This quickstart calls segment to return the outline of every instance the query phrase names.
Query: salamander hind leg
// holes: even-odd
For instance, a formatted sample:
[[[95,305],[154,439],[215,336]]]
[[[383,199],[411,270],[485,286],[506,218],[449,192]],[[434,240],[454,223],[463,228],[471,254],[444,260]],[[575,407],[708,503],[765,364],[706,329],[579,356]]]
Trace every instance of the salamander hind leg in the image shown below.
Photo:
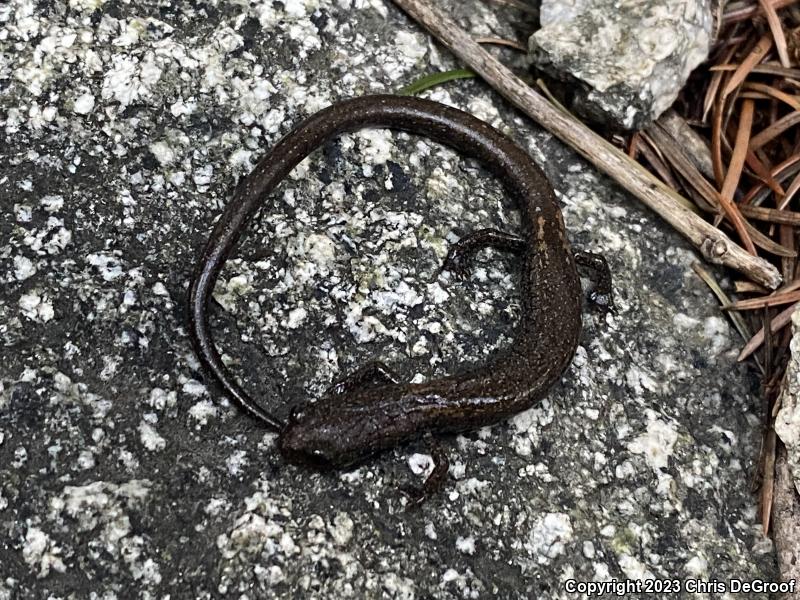
[[[575,251],[574,258],[580,273],[588,278],[594,286],[587,297],[595,308],[604,313],[608,312],[615,313],[616,311],[613,300],[612,277],[606,260],[601,254],[579,251]]]
[[[338,396],[364,387],[395,384],[401,381],[395,372],[381,361],[370,361],[349,374],[334,382],[326,391],[326,395],[331,396]]]
[[[493,229],[480,229],[462,238],[451,246],[442,267],[442,271],[450,271],[460,278],[464,279],[468,276],[472,259],[478,251],[489,247],[518,254],[524,251],[526,246],[524,239],[516,235]]]

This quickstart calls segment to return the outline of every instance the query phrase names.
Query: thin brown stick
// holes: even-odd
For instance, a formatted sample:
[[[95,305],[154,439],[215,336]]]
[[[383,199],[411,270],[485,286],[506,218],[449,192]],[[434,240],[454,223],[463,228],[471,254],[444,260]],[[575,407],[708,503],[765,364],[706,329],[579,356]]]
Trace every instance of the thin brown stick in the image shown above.
[[[431,32],[456,55],[500,93],[534,120],[616,181],[683,235],[711,262],[724,264],[773,289],[781,282],[780,274],[768,261],[750,255],[721,232],[681,205],[676,193],[641,166],[583,124],[562,114],[500,62],[471,39],[469,35],[430,2],[422,0],[395,0],[396,4]]]
[[[640,137],[638,132],[634,132],[630,138],[627,154],[632,160],[636,160],[638,156],[640,145]]]
[[[770,100],[774,99],[767,94],[758,92],[750,91],[741,91],[738,97],[743,98],[758,100]]]
[[[712,74],[706,93],[704,100],[702,121],[706,123],[708,114],[714,105],[721,85],[726,76],[725,72],[716,72]],[[738,46],[732,46],[727,52],[723,62],[727,64],[735,54]]]
[[[779,63],[768,62],[756,65],[752,68],[751,72],[757,74],[764,74],[796,79],[800,78],[800,69],[794,68],[785,68]],[[735,71],[739,66],[739,64],[720,64],[709,68],[710,71],[715,73],[721,71],[725,72],[730,71]],[[789,79],[788,82],[800,86],[800,82]]]
[[[790,202],[800,189],[800,174],[798,174],[792,182],[787,190],[785,195],[778,205],[778,209],[784,209]]]
[[[725,310],[749,310],[760,309],[790,303],[795,303],[800,301],[800,291],[794,290],[795,291],[785,292],[768,296],[738,301],[726,306],[721,307]]]
[[[742,280],[738,280],[734,282],[734,291],[737,293],[752,293],[765,294],[769,292],[766,288],[750,281]]]
[[[796,279],[788,284],[783,285],[771,294],[785,293],[800,289],[800,279]],[[762,293],[767,293],[766,291]]]
[[[770,427],[766,434],[765,452],[764,456],[763,477],[760,499],[760,507],[762,527],[762,533],[766,537],[769,532],[773,501],[775,467],[776,449],[776,434],[774,428]]]
[[[660,148],[669,161],[677,171],[698,193],[705,203],[701,206],[704,210],[717,212],[721,210],[717,192],[710,183],[706,180],[684,152],[680,146],[668,132],[657,122],[647,129],[647,133]]]
[[[750,149],[753,150],[760,148],[791,127],[800,123],[800,111],[794,111],[779,119],[751,138],[750,143]]]
[[[769,34],[765,34],[758,42],[748,55],[742,62],[733,74],[724,89],[722,93],[723,98],[727,96],[737,88],[743,82],[754,66],[762,61],[773,44],[773,39]]]
[[[725,171],[722,158],[722,134],[724,111],[724,99],[718,96],[713,103],[711,142],[711,155],[714,178],[717,188],[721,188],[725,177]]]
[[[782,181],[792,175],[791,167],[800,160],[800,154],[794,154],[784,161],[771,169],[770,176],[777,181]],[[752,204],[762,191],[765,185],[764,182],[758,182],[745,195],[739,204]],[[778,208],[784,208],[788,202],[786,198],[789,194],[789,190],[787,190],[783,200],[779,204]]]
[[[796,232],[790,225],[779,225],[779,243],[786,248],[795,251],[795,257],[782,257],[781,264],[781,270],[785,281],[791,281],[794,276],[796,264]]]
[[[794,258],[798,255],[795,251],[776,242],[764,234],[752,225],[747,220],[743,220],[747,232],[755,245],[775,255],[786,258]]]
[[[703,268],[698,262],[693,262],[692,267],[696,273],[707,285],[712,292],[717,298],[721,305],[729,305],[731,302],[727,294],[723,291],[710,272]],[[734,311],[728,311],[726,314],[744,341],[751,338],[750,331],[741,314]],[[759,359],[755,356],[755,362],[763,372]]]
[[[716,42],[712,47],[712,51],[715,50],[737,45],[742,42],[747,41],[748,37],[747,35],[733,35],[733,36],[725,38]]]
[[[742,215],[748,218],[772,223],[788,225],[796,227],[800,227],[800,212],[788,211],[769,208],[753,206],[739,203],[738,207]]]
[[[743,90],[759,92],[783,102],[790,106],[794,110],[800,110],[800,100],[795,96],[786,93],[771,86],[765,84],[750,82],[743,84]]]
[[[495,37],[476,37],[475,41],[480,44],[500,45],[509,47],[523,52],[527,52],[527,47],[518,41]]]
[[[668,109],[656,122],[679,144],[687,158],[708,178],[713,178],[713,169],[709,147],[707,143],[695,130],[691,128],[684,118],[672,109]]]
[[[759,4],[766,18],[773,37],[776,49],[782,66],[788,68],[791,66],[788,54],[787,44],[781,23],[776,11],[769,0],[759,0]]]
[[[539,78],[535,82],[542,92],[552,105],[556,108],[563,114],[569,118],[577,121],[570,111],[561,103],[549,89],[546,83],[543,79]]]
[[[777,195],[783,197],[784,191],[778,182],[771,176],[770,167],[761,160],[762,156],[759,151],[754,151],[747,147],[745,154],[745,159],[747,164],[764,183]],[[765,156],[762,157],[766,160]]]
[[[753,100],[744,100],[740,115],[733,155],[719,196],[720,204],[739,235],[745,247],[751,254],[756,255],[756,249],[748,233],[742,217],[737,207],[733,201],[733,196],[738,185],[747,152],[747,148],[753,116],[754,104]]]
[[[758,14],[763,13],[763,9],[756,3],[749,3],[745,5],[742,3],[735,3],[727,9],[722,18],[723,25],[727,25],[736,22],[745,21]],[[773,0],[769,4],[775,9],[779,9],[794,4],[798,0]]]
[[[790,323],[792,314],[799,304],[795,303],[780,313],[771,320],[770,330],[774,334]],[[740,363],[753,353],[764,341],[764,330],[762,327],[748,342],[744,347],[737,358]]]
[[[675,179],[661,157],[655,152],[653,140],[645,133],[641,133],[641,138],[647,143],[638,145],[639,150],[665,183],[678,192],[682,188]]]
[[[521,0],[491,0],[491,1],[502,5],[509,6],[516,9],[530,14],[534,14],[538,16],[538,11],[532,6],[526,3]],[[488,2],[488,0],[483,1]]]

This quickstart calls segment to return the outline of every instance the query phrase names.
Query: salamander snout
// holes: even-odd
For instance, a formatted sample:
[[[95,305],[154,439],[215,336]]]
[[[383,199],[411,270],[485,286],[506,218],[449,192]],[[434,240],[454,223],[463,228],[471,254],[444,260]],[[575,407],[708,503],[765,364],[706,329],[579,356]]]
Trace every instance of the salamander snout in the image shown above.
[[[327,470],[341,466],[342,462],[341,448],[337,448],[339,437],[330,418],[321,418],[313,409],[309,410],[301,406],[296,406],[291,409],[288,423],[278,437],[278,447],[280,452],[289,462],[306,465],[316,469]]]
[[[330,462],[326,459],[321,451],[307,446],[301,432],[300,434],[289,425],[280,435],[278,439],[278,447],[280,452],[290,463],[301,464],[322,470],[335,469],[335,465]]]
[[[279,434],[278,447],[282,455],[290,462],[303,464],[319,469],[343,468],[353,466],[379,451],[397,444],[397,439],[409,439],[418,431],[416,422],[400,409],[393,409],[395,402],[384,402],[369,395],[365,398],[355,398],[339,395],[332,398],[324,398],[316,402],[303,404],[291,410],[287,424]]]

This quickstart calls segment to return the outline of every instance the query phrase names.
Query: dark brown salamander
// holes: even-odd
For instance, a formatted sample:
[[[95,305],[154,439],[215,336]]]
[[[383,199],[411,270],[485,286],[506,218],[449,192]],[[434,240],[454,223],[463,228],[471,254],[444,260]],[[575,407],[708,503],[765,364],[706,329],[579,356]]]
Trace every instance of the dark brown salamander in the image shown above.
[[[494,128],[467,113],[430,101],[409,97],[378,95],[345,100],[314,114],[285,136],[238,185],[231,200],[214,228],[198,266],[189,294],[191,337],[202,364],[245,411],[279,433],[278,448],[287,459],[320,467],[342,467],[430,432],[456,432],[492,424],[533,405],[556,382],[573,358],[582,328],[580,281],[575,261],[600,275],[594,294],[599,304],[611,307],[610,280],[604,260],[592,254],[572,252],[553,190],[544,175],[524,150]],[[368,127],[387,127],[425,136],[481,161],[498,177],[521,211],[522,233],[520,237],[493,230],[480,230],[452,246],[444,267],[465,276],[470,258],[480,248],[493,246],[519,254],[522,265],[521,317],[512,348],[496,353],[490,363],[421,384],[400,383],[382,363],[371,363],[333,386],[322,400],[293,409],[286,425],[265,411],[239,386],[223,364],[210,336],[207,312],[210,297],[221,268],[252,216],[277,185],[298,163],[333,135]]]

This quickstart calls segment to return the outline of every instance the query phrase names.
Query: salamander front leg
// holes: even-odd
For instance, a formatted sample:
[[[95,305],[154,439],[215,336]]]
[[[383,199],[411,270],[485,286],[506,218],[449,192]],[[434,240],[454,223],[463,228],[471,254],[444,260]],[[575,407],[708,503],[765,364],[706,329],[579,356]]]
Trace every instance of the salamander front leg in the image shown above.
[[[442,269],[452,272],[462,279],[468,276],[472,259],[476,253],[485,248],[489,247],[518,254],[524,251],[526,246],[524,239],[516,235],[500,231],[496,229],[480,229],[462,238],[450,247]]]
[[[449,468],[449,461],[446,454],[438,441],[434,440],[432,450],[432,457],[434,464],[434,468],[421,487],[411,486],[406,486],[400,489],[408,498],[409,502],[406,509],[413,509],[419,507],[426,499],[442,490]]]
[[[606,260],[601,254],[579,251],[572,253],[580,273],[592,281],[593,287],[588,296],[589,301],[601,312],[616,312],[613,300],[612,277]]]
[[[398,383],[400,380],[396,373],[381,361],[370,361],[349,374],[333,383],[326,391],[326,395],[331,396],[338,396],[364,387],[385,385]]]

